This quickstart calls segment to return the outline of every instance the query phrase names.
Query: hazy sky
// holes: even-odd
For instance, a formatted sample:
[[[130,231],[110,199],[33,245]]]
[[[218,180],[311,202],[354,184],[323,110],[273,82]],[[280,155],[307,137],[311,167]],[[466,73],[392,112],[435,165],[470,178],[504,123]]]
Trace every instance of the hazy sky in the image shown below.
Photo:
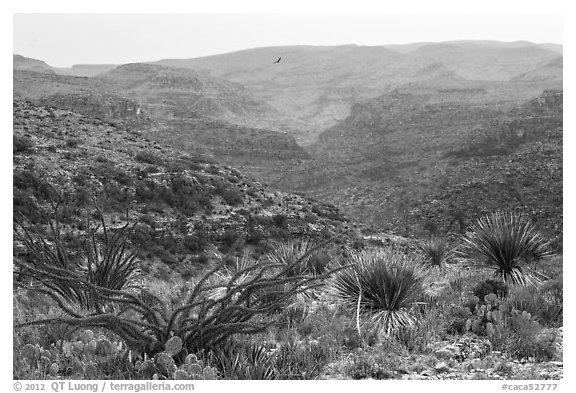
[[[303,14],[285,13],[263,14],[242,14],[13,14],[13,53],[43,60],[52,66],[63,67],[83,63],[108,63],[117,64],[166,58],[189,58],[264,46],[305,44],[312,45],[340,45],[345,44],[376,45],[432,41],[475,39],[509,41],[524,40],[540,43],[562,43],[562,15],[558,13],[518,14],[473,13],[461,14],[441,14],[437,13],[419,14]]]

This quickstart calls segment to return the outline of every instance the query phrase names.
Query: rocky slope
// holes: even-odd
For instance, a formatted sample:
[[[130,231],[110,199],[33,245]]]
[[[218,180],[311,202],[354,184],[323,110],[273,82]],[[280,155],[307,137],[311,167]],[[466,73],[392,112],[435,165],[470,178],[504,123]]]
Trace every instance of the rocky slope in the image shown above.
[[[243,238],[255,252],[264,249],[268,239],[289,240],[295,237],[321,239],[344,229],[345,220],[334,207],[301,196],[275,191],[243,175],[235,169],[218,165],[203,157],[195,156],[153,141],[137,131],[120,128],[98,119],[65,110],[35,105],[27,101],[15,100],[13,109],[14,127],[13,187],[15,217],[24,217],[31,222],[46,223],[46,214],[51,211],[50,202],[59,202],[64,232],[73,234],[85,228],[86,212],[94,212],[94,205],[99,206],[110,227],[118,227],[127,221],[138,223],[133,240],[139,246],[152,264],[160,261],[182,273],[206,264],[214,257],[214,253],[224,252],[239,238]]]
[[[201,75],[191,71],[150,65],[132,64],[126,65],[95,78],[79,77],[14,70],[14,96],[32,100],[37,103],[77,112],[125,127],[136,129],[146,133],[149,137],[158,141],[173,142],[174,146],[190,148],[192,152],[203,151],[233,162],[233,158],[249,155],[279,159],[307,159],[307,153],[295,143],[294,138],[284,133],[253,127],[246,124],[258,124],[269,121],[274,112],[269,106],[255,99],[240,86]]]
[[[284,174],[277,184],[286,189],[298,190],[338,205],[349,215],[384,229],[411,236],[423,235],[428,224],[441,229],[458,231],[458,217],[468,222],[479,216],[498,209],[509,208],[527,213],[556,240],[560,241],[562,230],[562,91],[546,91],[540,97],[509,108],[476,100],[465,100],[468,93],[475,97],[478,93],[443,88],[432,93],[428,88],[408,92],[399,90],[355,106],[347,119],[323,133],[311,149],[314,159]]]

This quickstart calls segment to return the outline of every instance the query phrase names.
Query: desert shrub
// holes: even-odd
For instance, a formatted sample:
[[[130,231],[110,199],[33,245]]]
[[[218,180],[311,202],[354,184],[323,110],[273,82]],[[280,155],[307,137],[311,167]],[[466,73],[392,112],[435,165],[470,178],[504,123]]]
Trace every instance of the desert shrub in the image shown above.
[[[212,165],[208,165],[205,169],[207,173],[214,174],[216,174],[215,175],[220,173],[218,166]]]
[[[194,264],[204,266],[208,264],[210,260],[208,256],[205,254],[201,254],[196,257],[192,259],[192,261]]]
[[[81,142],[79,139],[68,139],[65,144],[66,144],[67,148],[68,147],[74,148],[78,146]]]
[[[156,166],[152,165],[150,165],[144,168],[135,168],[134,171],[136,175],[137,178],[141,180],[147,178],[149,174],[160,173],[160,169]]]
[[[334,296],[341,302],[354,310],[357,316],[359,327],[362,323],[365,329],[387,334],[392,333],[402,326],[410,326],[416,323],[415,315],[410,311],[411,307],[419,303],[423,297],[425,280],[424,274],[413,257],[397,249],[374,249],[353,254],[350,262],[352,267],[338,272],[334,277],[332,288]]]
[[[362,349],[360,349],[353,353],[352,357],[346,365],[344,369],[345,374],[355,380],[372,378],[370,379],[391,379],[396,378],[399,364],[397,357],[387,352],[380,351],[378,352],[368,352]]]
[[[147,180],[143,180],[137,182],[135,189],[135,196],[138,202],[142,203],[151,202],[157,200],[157,196],[158,194],[156,189],[156,185],[154,182]]]
[[[508,294],[509,289],[507,285],[503,281],[491,279],[487,279],[480,282],[472,289],[472,293],[480,299],[484,299],[486,295],[491,294],[495,294],[501,298],[505,298]]]
[[[562,321],[563,299],[562,278],[548,281],[538,288],[532,287],[516,287],[511,289],[509,297],[509,302],[514,308],[527,311],[537,319],[540,323],[548,325],[557,325]]]
[[[243,199],[242,192],[238,189],[227,185],[221,181],[217,181],[215,184],[215,193],[221,196],[226,204],[231,206],[235,206],[242,203]]]
[[[288,227],[287,222],[288,217],[286,215],[282,214],[277,214],[271,217],[274,223],[277,227],[286,229]]]
[[[506,350],[513,358],[524,359],[532,358],[538,362],[548,361],[554,358],[556,354],[555,341],[556,343],[556,335],[553,333],[544,333],[537,322],[528,320],[520,315],[516,315],[509,319],[509,328],[513,333],[509,335],[506,345]]]
[[[32,194],[24,190],[14,189],[13,192],[13,213],[15,217],[25,217],[32,222],[37,223],[42,223],[46,222],[46,215],[43,210],[36,202],[35,198],[33,198]]]
[[[225,231],[219,238],[220,241],[222,245],[222,248],[224,252],[228,252],[232,247],[241,237],[241,234],[236,230],[231,228],[226,230]]]
[[[80,187],[87,187],[89,184],[90,179],[89,174],[88,174],[84,172],[80,172],[73,175],[71,179],[73,183]]]
[[[549,242],[540,233],[524,216],[506,211],[500,211],[484,217],[480,218],[470,229],[463,238],[460,253],[461,260],[469,265],[493,270],[495,276],[501,278],[504,282],[522,285],[536,284],[541,282],[542,277],[528,267],[528,263],[544,258],[550,254]]]
[[[125,186],[132,185],[133,183],[133,178],[131,174],[112,162],[107,161],[98,164],[94,167],[93,172],[101,181],[104,184],[109,184],[113,180],[118,183]]]
[[[205,251],[209,245],[209,238],[205,232],[198,231],[191,235],[186,235],[184,238],[184,247],[193,253],[199,253]]]
[[[157,166],[161,166],[164,164],[164,160],[159,156],[152,151],[148,150],[141,150],[141,151],[137,153],[134,157],[136,161],[143,162],[148,164]]]
[[[472,313],[468,307],[456,305],[452,305],[448,307],[447,320],[446,332],[449,334],[461,334],[466,332],[466,322],[472,315]]]
[[[34,142],[29,138],[27,137],[14,134],[13,137],[13,153],[27,153],[33,151],[34,146]]]
[[[134,197],[132,192],[128,187],[123,187],[116,183],[106,183],[103,188],[104,194],[107,200],[106,211],[120,210],[124,210],[123,208],[127,207]]]
[[[54,201],[58,200],[58,194],[54,187],[32,169],[24,169],[22,170],[15,170],[13,174],[13,187],[20,190],[29,192],[38,199],[43,200]]]

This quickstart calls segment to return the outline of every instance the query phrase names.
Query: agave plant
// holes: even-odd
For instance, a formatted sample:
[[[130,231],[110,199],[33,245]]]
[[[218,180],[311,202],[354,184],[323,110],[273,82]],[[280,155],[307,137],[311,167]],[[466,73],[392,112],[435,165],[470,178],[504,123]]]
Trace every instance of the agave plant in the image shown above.
[[[352,256],[351,268],[343,270],[335,274],[333,281],[332,291],[335,297],[344,304],[356,310],[358,331],[362,325],[370,330],[375,329],[378,333],[389,335],[404,326],[413,326],[417,320],[410,310],[413,305],[419,304],[424,295],[425,277],[418,263],[409,256],[396,249],[375,249],[361,252]]]
[[[539,285],[545,276],[530,269],[527,264],[551,255],[550,244],[530,222],[527,218],[519,214],[506,211],[499,211],[479,219],[464,236],[461,247],[458,252],[460,260],[469,265],[479,267],[492,269],[495,276],[501,278],[504,282],[521,285]]]

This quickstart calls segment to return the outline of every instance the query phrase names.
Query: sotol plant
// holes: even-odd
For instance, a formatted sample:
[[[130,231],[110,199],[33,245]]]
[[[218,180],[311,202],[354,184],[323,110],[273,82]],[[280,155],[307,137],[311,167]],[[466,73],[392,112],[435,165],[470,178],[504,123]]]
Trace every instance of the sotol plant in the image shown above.
[[[358,331],[363,326],[369,330],[375,330],[380,333],[390,334],[403,326],[413,326],[417,320],[410,310],[412,306],[419,303],[424,294],[424,275],[420,267],[412,257],[397,249],[376,249],[361,252],[352,256],[351,267],[335,274],[333,284],[333,292],[336,298],[356,311]]]
[[[464,236],[459,253],[460,260],[467,264],[478,267],[492,269],[495,275],[507,283],[523,285],[540,284],[542,277],[527,266],[531,261],[538,260],[550,255],[549,243],[531,223],[527,218],[521,215],[506,211],[499,211],[479,219]]]
[[[418,247],[424,256],[424,264],[431,267],[442,268],[445,264],[452,256],[452,250],[449,245],[447,240],[443,237],[437,236],[433,236],[419,242]]]

